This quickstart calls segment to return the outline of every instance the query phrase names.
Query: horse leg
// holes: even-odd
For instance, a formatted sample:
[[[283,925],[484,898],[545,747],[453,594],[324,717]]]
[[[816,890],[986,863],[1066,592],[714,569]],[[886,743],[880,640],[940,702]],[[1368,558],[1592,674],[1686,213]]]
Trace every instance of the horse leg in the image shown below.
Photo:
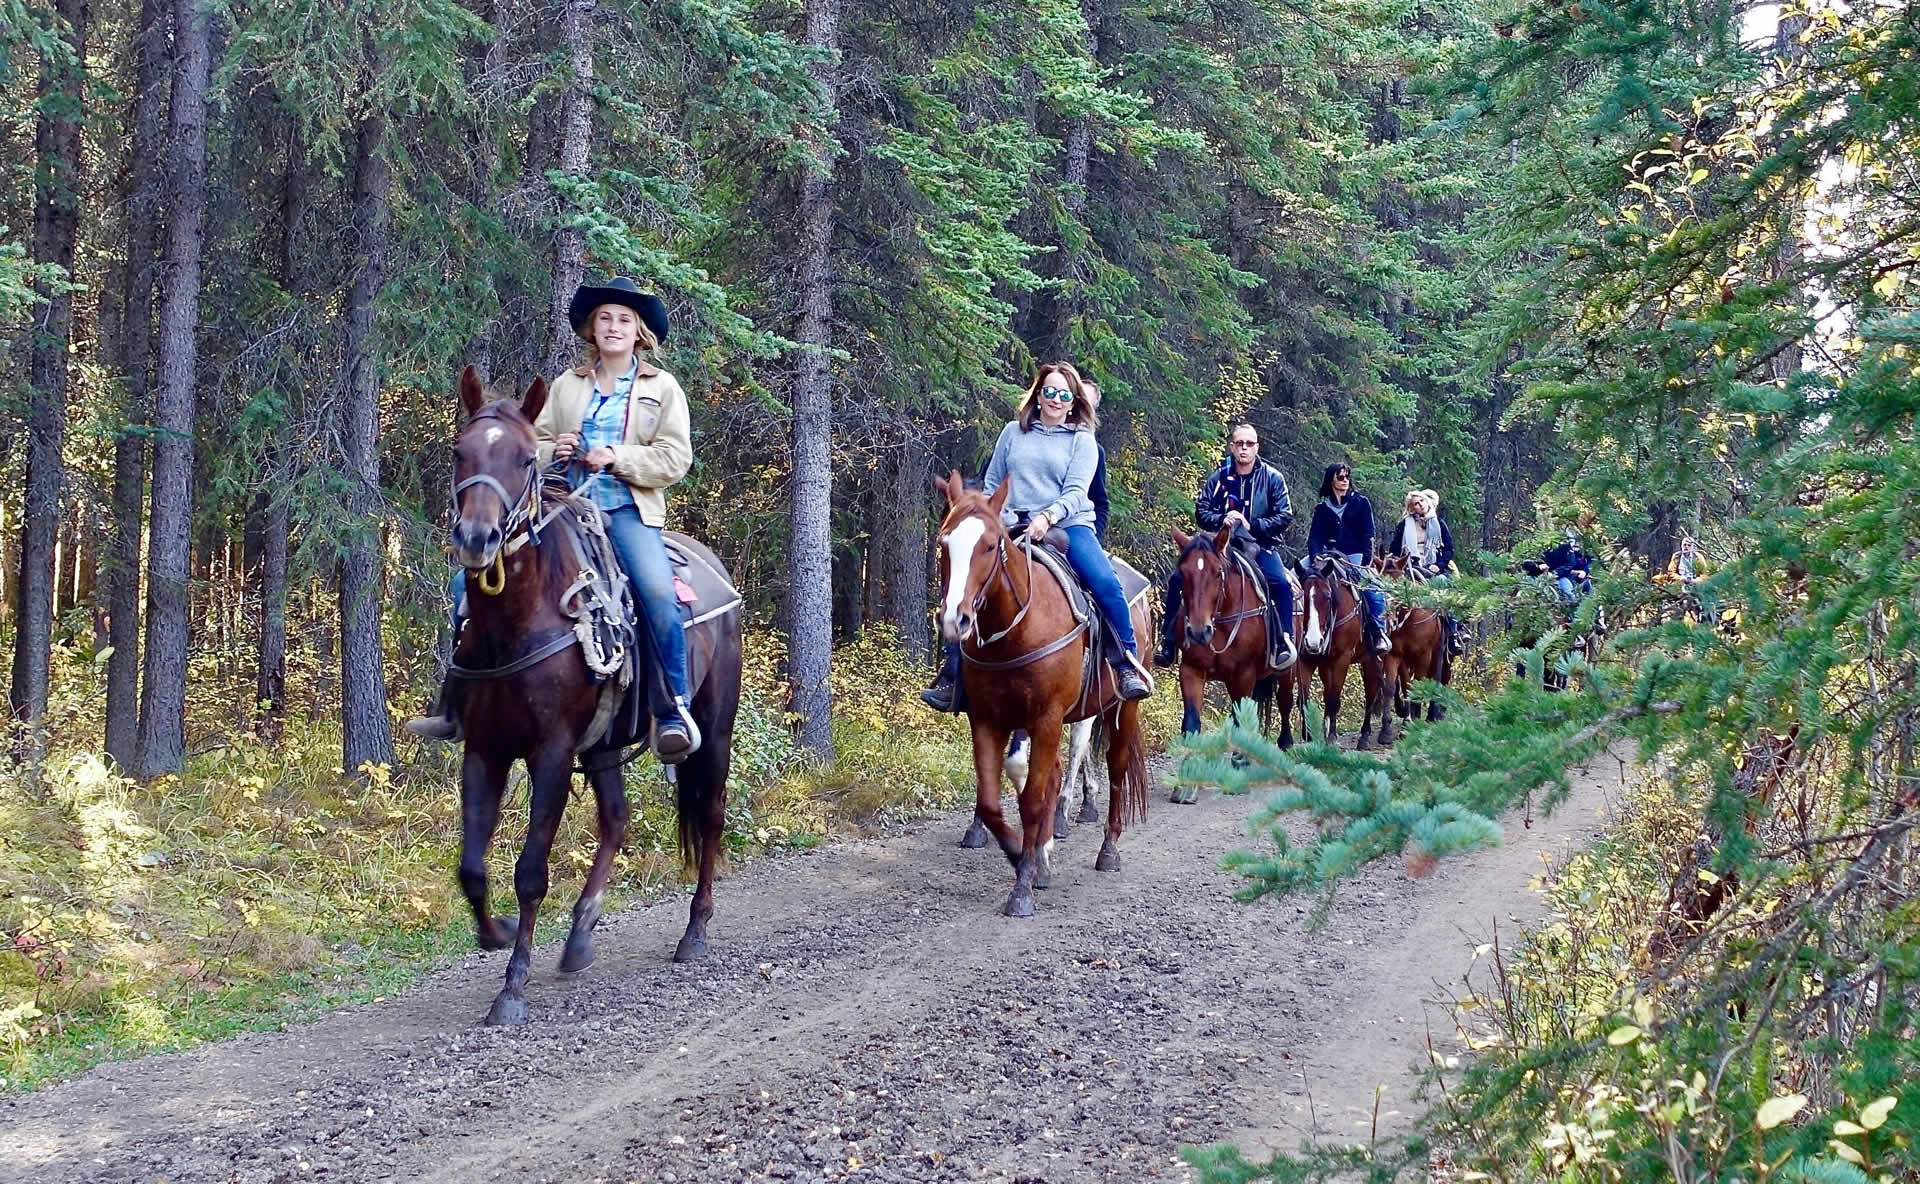
[[[1283,750],[1290,749],[1294,743],[1292,719],[1294,688],[1297,676],[1296,672],[1303,667],[1296,661],[1295,667],[1276,675],[1275,694],[1278,700],[1280,727],[1278,743]]]
[[[679,767],[677,778],[677,804],[683,849],[690,843],[693,848],[682,855],[697,870],[696,888],[690,903],[688,923],[673,956],[675,963],[702,961],[707,955],[707,924],[713,913],[712,890],[717,862],[723,843],[726,802],[726,772],[730,759],[730,735],[717,744],[704,738],[701,751]]]
[[[1018,865],[1022,849],[1003,816],[1000,803],[1000,789],[1008,733],[983,722],[973,721],[972,726],[972,739],[977,784],[976,817],[994,837],[1011,864]]]
[[[499,819],[510,761],[490,757],[469,747],[464,752],[461,775],[462,825],[462,849],[457,876],[474,915],[477,947],[484,950],[499,950],[515,943],[515,919],[495,916],[490,913],[486,856]]]
[[[1378,713],[1378,740],[1382,747],[1394,743],[1392,723],[1396,698],[1396,688],[1400,686],[1400,676],[1397,668],[1398,662],[1382,662],[1382,676],[1378,679],[1376,687],[1369,690],[1368,697],[1370,705],[1377,699]],[[1365,733],[1365,724],[1363,719],[1363,737]]]
[[[1093,803],[1093,788],[1090,769],[1091,750],[1095,731],[1100,725],[1100,717],[1096,716],[1075,726],[1083,729],[1075,738],[1075,765],[1079,771],[1073,779],[1079,785],[1081,796],[1076,822],[1086,824],[1098,822],[1100,818],[1098,810]]]
[[[1030,749],[1026,730],[1016,728],[1008,744],[1003,765],[1003,775],[1014,784],[1016,795],[1020,785],[1024,783],[1027,772]],[[988,839],[988,831],[977,810],[958,844],[962,849],[979,849],[986,846]]]
[[[1109,802],[1107,828],[1095,865],[1096,871],[1119,871],[1121,860],[1117,845],[1126,819],[1131,815],[1137,818],[1145,818],[1147,791],[1144,757],[1139,736],[1139,705],[1138,701],[1122,703],[1108,741]]]
[[[490,1026],[519,1026],[527,1023],[528,1013],[524,990],[530,972],[531,950],[537,917],[549,887],[549,861],[554,838],[568,798],[574,758],[570,745],[551,744],[528,759],[530,779],[530,816],[526,840],[515,867],[514,883],[520,909],[514,947],[510,956],[504,988],[495,999],[484,1021]]]
[[[1322,668],[1321,675],[1325,715],[1324,728],[1324,739],[1329,743],[1337,743],[1337,721],[1342,702],[1342,695],[1349,662],[1336,660]],[[1364,731],[1361,737],[1360,748],[1367,748]]]
[[[1379,729],[1376,735],[1379,743],[1383,745],[1389,742],[1386,717],[1387,701],[1384,696],[1383,663],[1379,656],[1369,654],[1362,657],[1361,667],[1363,690],[1363,700],[1370,705],[1377,705],[1380,713]],[[1363,716],[1362,741],[1366,738],[1366,721]]]
[[[1193,735],[1201,730],[1200,708],[1203,702],[1208,679],[1197,663],[1189,663],[1183,655],[1180,665],[1180,683],[1183,706],[1182,727],[1182,737]]]
[[[1060,745],[1062,724],[1056,719],[1040,721],[1029,733],[1030,761],[1027,776],[1018,798],[1022,823],[1022,854],[1015,864],[1015,884],[1003,911],[1010,917],[1029,917],[1033,915],[1032,889],[1050,884],[1050,852],[1054,803],[1061,785]]]
[[[1440,653],[1436,660],[1436,670],[1435,681],[1442,686],[1450,686],[1453,657],[1443,644]],[[1445,709],[1438,695],[1427,706],[1427,718],[1429,722],[1437,722],[1445,718]]]
[[[593,863],[573,910],[572,922],[559,967],[563,974],[578,974],[590,968],[596,959],[591,935],[603,911],[604,891],[615,855],[623,843],[629,820],[629,808],[621,768],[614,766],[597,770],[588,776],[595,795],[597,812],[597,844]]]

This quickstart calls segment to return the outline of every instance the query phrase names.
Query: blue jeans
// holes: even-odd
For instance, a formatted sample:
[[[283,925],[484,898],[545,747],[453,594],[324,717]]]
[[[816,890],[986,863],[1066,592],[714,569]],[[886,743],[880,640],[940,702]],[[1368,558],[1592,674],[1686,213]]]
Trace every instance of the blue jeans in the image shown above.
[[[1362,599],[1368,606],[1372,629],[1380,636],[1386,636],[1388,632],[1386,620],[1387,606],[1384,590],[1370,584],[1360,584],[1357,588]],[[1357,567],[1365,569],[1367,564],[1367,557],[1359,554],[1350,554],[1346,558]]]
[[[1123,590],[1113,570],[1112,564],[1090,526],[1073,526],[1065,528],[1069,541],[1067,551],[1069,563],[1088,588],[1091,596],[1128,652],[1137,656],[1138,648]]]
[[[632,505],[603,513],[607,535],[630,582],[642,624],[651,638],[672,695],[682,699],[690,699],[685,636],[672,579],[672,567],[665,548],[661,528],[646,525]],[[462,618],[461,610],[466,586],[466,569],[456,568],[451,582],[454,632],[457,636]]]
[[[1578,599],[1575,582],[1568,576],[1557,577],[1556,585],[1560,595],[1565,601],[1572,602]]]

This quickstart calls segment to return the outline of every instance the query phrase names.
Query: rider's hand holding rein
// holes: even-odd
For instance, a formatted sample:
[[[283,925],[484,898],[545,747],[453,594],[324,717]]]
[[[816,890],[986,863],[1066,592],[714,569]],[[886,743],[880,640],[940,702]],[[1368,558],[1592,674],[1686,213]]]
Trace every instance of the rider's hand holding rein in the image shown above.
[[[571,461],[580,442],[580,435],[575,432],[567,432],[557,436],[553,443],[553,463],[565,463]]]
[[[1035,543],[1044,542],[1046,536],[1053,524],[1045,512],[1037,512],[1030,516],[1027,532],[1027,537]]]

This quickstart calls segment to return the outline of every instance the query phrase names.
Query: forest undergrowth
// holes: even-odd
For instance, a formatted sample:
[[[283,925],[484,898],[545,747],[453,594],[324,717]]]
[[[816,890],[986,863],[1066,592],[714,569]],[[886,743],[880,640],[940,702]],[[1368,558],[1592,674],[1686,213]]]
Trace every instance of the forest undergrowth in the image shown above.
[[[319,708],[290,718],[282,735],[264,738],[225,706],[246,697],[215,655],[199,659],[187,770],[141,786],[104,764],[90,743],[101,707],[98,665],[78,649],[68,649],[57,667],[52,755],[37,786],[11,770],[0,786],[0,1092],[30,1091],[99,1062],[294,1022],[340,1004],[387,995],[471,947],[470,919],[453,874],[460,844],[456,748],[406,744],[399,764],[344,777],[339,770],[340,737],[314,664],[292,663],[289,697]],[[819,767],[797,749],[783,705],[780,638],[762,630],[749,638],[744,694],[735,734],[726,842],[733,866],[764,852],[865,834],[966,800],[973,782],[964,720],[928,712],[917,698],[927,674],[882,626],[835,653],[836,764]],[[627,773],[634,818],[610,888],[618,904],[684,890],[672,800],[651,756],[642,756]],[[553,850],[554,882],[542,928],[558,931],[590,862],[595,835],[585,781],[576,778],[575,799]],[[524,828],[525,776],[517,770],[491,862],[498,906],[512,910],[510,866]],[[1158,745],[1178,724],[1177,694],[1165,688],[1148,710]]]

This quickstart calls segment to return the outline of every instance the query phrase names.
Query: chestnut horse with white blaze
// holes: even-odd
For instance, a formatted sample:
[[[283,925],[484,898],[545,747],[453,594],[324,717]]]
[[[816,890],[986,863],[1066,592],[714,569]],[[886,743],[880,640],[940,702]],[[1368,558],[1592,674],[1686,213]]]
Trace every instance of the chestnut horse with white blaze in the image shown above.
[[[1303,733],[1311,737],[1304,718],[1312,677],[1318,673],[1323,691],[1324,739],[1330,742],[1337,738],[1337,719],[1348,674],[1355,661],[1361,665],[1366,707],[1357,747],[1364,750],[1373,746],[1370,737],[1372,715],[1377,706],[1384,715],[1385,705],[1380,699],[1381,671],[1379,656],[1371,652],[1365,636],[1365,604],[1341,573],[1341,561],[1323,556],[1318,565],[1305,572],[1302,582],[1301,627],[1297,687],[1303,720]]]
[[[1003,911],[1010,916],[1032,916],[1032,889],[1048,887],[1056,806],[1062,789],[1061,746],[1066,723],[1102,714],[1109,725],[1108,766],[1110,787],[1106,834],[1094,867],[1099,870],[1119,870],[1118,840],[1125,824],[1147,816],[1147,776],[1137,702],[1120,701],[1109,663],[1096,663],[1098,683],[1083,697],[1082,677],[1091,637],[1089,625],[1076,621],[1068,594],[1048,567],[1032,557],[1031,544],[1011,538],[1000,517],[1012,486],[1003,483],[991,496],[967,489],[957,469],[935,485],[946,497],[950,508],[939,530],[941,585],[940,623],[944,639],[962,645],[962,670],[977,781],[976,812],[1015,869],[1015,883]],[[1000,787],[1009,737],[1024,727],[1031,745],[1026,779],[1018,794],[1022,827],[1016,833],[1001,815]],[[1143,604],[1134,607],[1136,636],[1148,636]]]

